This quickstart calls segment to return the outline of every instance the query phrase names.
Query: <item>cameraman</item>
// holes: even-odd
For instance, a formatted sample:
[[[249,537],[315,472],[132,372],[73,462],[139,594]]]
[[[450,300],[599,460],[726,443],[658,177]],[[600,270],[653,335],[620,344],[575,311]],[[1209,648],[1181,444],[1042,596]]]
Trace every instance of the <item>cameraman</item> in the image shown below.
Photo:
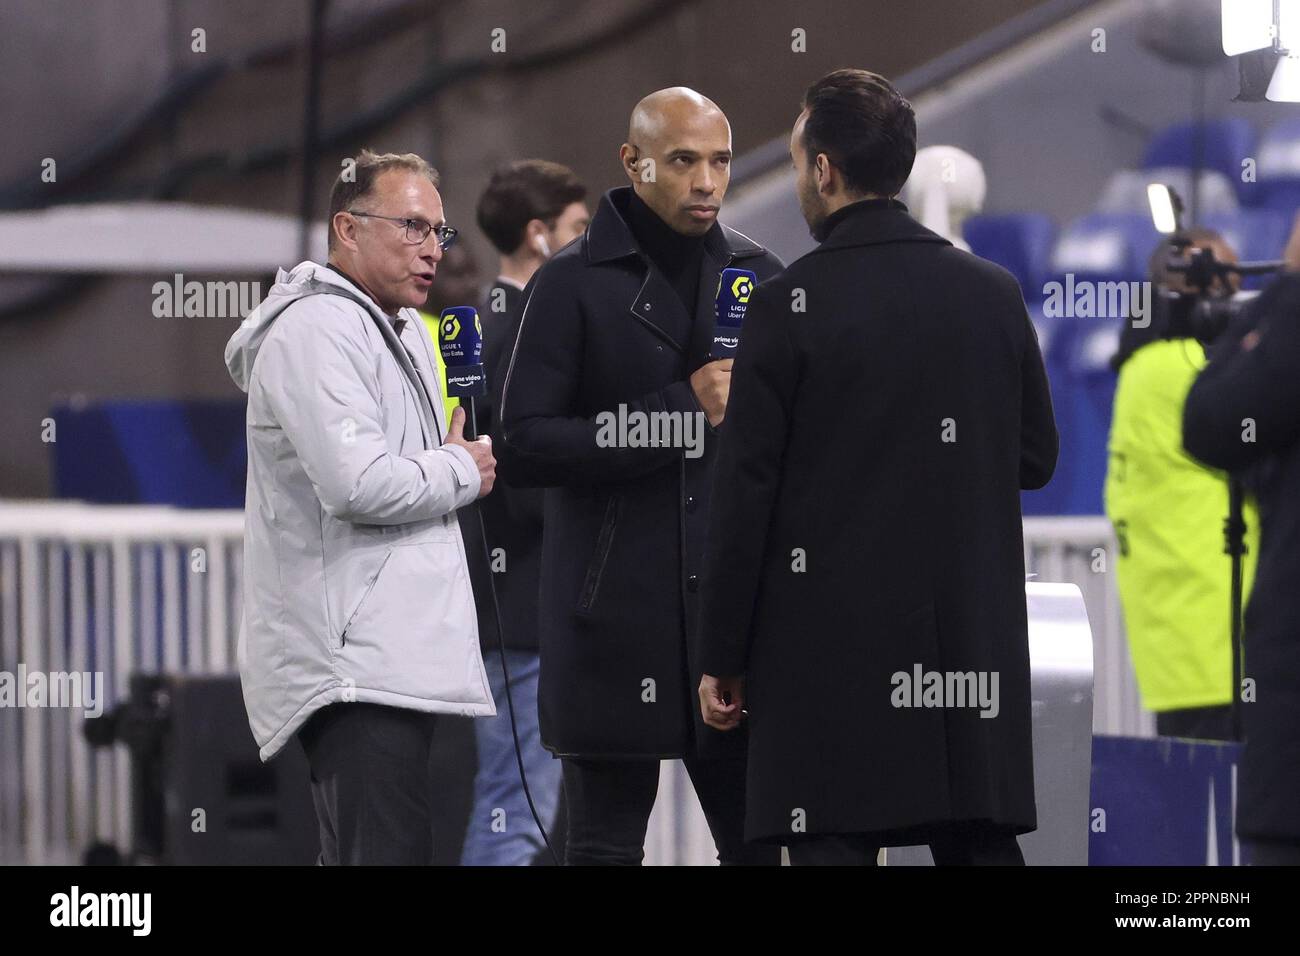
[[[1126,324],[1112,366],[1118,371],[1104,492],[1105,508],[1120,545],[1116,574],[1130,651],[1144,707],[1155,712],[1159,735],[1214,740],[1233,740],[1231,697],[1233,684],[1230,635],[1231,561],[1224,551],[1223,528],[1229,505],[1226,474],[1203,466],[1184,451],[1181,430],[1183,404],[1197,374],[1205,366],[1205,352],[1192,326],[1192,310],[1201,297],[1185,275],[1168,268],[1175,246],[1163,239],[1151,256],[1149,274],[1155,291],[1148,325]],[[1237,255],[1217,232],[1196,227],[1181,234],[1191,245],[1185,253],[1208,249],[1219,262],[1236,263]],[[1244,581],[1248,590],[1256,551],[1257,529],[1253,505],[1244,514],[1249,532]],[[1234,274],[1226,283],[1218,276],[1205,292],[1209,297],[1231,294],[1239,284]]]
[[[1243,707],[1245,743],[1240,776],[1241,786],[1236,829],[1240,839],[1251,842],[1256,865],[1300,865],[1300,524],[1300,274],[1300,216],[1284,253],[1286,272],[1262,292],[1239,327],[1229,331],[1189,393],[1184,412],[1184,443],[1190,453],[1210,465],[1235,471],[1252,465],[1262,525],[1257,578],[1247,609],[1244,636],[1244,679],[1253,683],[1253,695]]]

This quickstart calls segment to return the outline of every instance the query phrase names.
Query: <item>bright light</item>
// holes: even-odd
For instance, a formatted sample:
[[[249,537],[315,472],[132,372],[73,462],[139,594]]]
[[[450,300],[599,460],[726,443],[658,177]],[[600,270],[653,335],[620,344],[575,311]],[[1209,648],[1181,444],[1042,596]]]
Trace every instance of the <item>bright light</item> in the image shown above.
[[[1177,221],[1170,189],[1167,185],[1159,183],[1150,183],[1147,188],[1148,200],[1155,228],[1162,234],[1171,235],[1177,231]]]
[[[1300,0],[1280,0],[1279,13],[1279,35],[1281,46],[1285,49],[1300,52]]]
[[[1273,0],[1222,0],[1222,44],[1225,54],[1231,56],[1272,46],[1273,39]],[[1284,20],[1286,7],[1295,7],[1295,0],[1283,0]]]
[[[1268,100],[1276,102],[1300,102],[1300,50],[1298,56],[1280,57],[1266,94]]]

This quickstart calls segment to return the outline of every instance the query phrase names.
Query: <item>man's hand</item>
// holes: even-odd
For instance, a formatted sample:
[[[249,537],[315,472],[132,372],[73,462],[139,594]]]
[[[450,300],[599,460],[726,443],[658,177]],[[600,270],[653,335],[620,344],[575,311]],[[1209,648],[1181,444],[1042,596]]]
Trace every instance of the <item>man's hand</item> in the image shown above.
[[[711,426],[716,428],[723,419],[729,394],[730,379],[733,359],[721,359],[706,363],[690,376],[689,383]]]
[[[474,460],[480,475],[481,485],[478,497],[482,498],[491,492],[495,479],[495,466],[496,462],[491,449],[491,440],[489,436],[481,436],[473,441],[465,440],[464,433],[466,414],[463,408],[458,406],[453,411],[448,433],[443,445],[455,444],[465,448]]]
[[[722,731],[728,731],[738,726],[742,718],[744,701],[744,677],[727,677],[719,678],[704,674],[699,687],[699,696],[703,720],[709,726]]]

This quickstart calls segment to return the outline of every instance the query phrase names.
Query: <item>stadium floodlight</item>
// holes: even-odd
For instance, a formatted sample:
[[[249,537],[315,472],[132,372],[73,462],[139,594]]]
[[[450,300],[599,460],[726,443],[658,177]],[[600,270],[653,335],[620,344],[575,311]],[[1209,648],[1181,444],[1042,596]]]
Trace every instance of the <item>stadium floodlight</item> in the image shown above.
[[[1273,46],[1277,34],[1273,0],[1222,0],[1222,43],[1225,54],[1231,56]]]
[[[1278,58],[1265,98],[1276,102],[1300,102],[1300,0],[1221,0],[1222,32],[1222,45],[1226,54],[1231,56],[1267,50]]]
[[[1269,101],[1280,102],[1300,102],[1300,50],[1294,55],[1290,54],[1280,57],[1265,96]]]

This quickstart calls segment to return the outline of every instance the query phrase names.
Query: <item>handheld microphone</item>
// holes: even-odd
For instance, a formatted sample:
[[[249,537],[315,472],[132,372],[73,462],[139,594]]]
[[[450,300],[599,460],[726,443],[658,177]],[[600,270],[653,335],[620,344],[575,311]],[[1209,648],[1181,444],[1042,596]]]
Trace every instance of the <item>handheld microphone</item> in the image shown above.
[[[756,274],[746,269],[728,268],[721,271],[715,302],[715,329],[710,359],[734,358],[739,343],[741,330],[750,296],[757,282]]]
[[[439,347],[445,369],[447,397],[459,398],[461,407],[465,408],[467,417],[465,435],[468,440],[475,440],[478,436],[474,398],[487,394],[486,377],[481,363],[482,345],[482,329],[476,309],[468,305],[444,308],[439,319]]]

